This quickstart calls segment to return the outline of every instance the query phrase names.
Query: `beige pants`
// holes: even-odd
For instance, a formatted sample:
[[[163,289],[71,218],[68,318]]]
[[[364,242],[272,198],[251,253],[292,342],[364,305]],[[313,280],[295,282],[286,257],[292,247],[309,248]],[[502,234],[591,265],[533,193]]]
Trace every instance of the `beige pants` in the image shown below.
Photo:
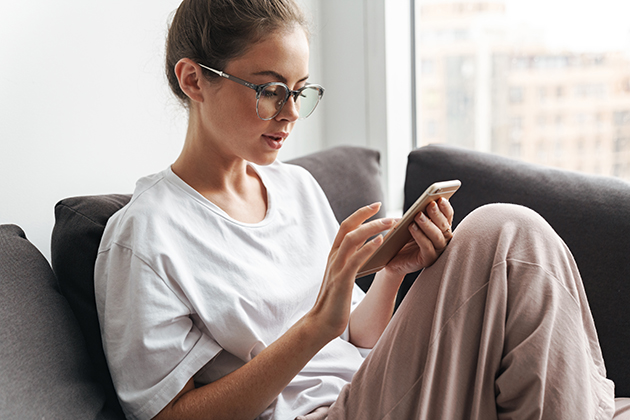
[[[327,420],[488,419],[611,419],[615,410],[614,385],[607,378],[596,332],[579,273],[569,250],[548,224],[537,214],[523,207],[511,205],[490,205],[472,212],[457,228],[452,241],[438,261],[419,276],[371,354],[328,412]]]

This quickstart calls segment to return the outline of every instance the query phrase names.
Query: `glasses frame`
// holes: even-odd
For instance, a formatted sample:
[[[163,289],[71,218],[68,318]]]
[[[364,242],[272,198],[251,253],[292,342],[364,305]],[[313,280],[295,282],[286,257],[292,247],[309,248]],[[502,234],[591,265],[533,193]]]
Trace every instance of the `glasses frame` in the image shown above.
[[[200,63],[196,63],[201,67],[214,73],[222,77],[247,87],[256,91],[256,111],[257,115],[261,120],[266,121],[273,119],[281,112],[289,97],[293,97],[294,102],[296,102],[298,97],[305,89],[314,88],[318,90],[318,98],[312,110],[306,115],[298,119],[305,119],[313,113],[326,90],[321,85],[315,84],[308,84],[296,90],[292,90],[285,84],[281,82],[271,82],[263,84],[255,84],[244,80],[237,77],[204,65]],[[276,113],[272,116],[268,118],[262,118],[259,113],[259,106],[258,106],[261,93],[265,88],[275,85],[283,86],[287,93]]]

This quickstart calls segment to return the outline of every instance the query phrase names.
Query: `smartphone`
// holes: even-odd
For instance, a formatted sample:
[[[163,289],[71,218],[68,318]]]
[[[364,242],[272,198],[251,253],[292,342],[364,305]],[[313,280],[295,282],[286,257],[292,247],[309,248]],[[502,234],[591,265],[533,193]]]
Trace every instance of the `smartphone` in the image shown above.
[[[420,197],[416,201],[405,213],[402,218],[385,236],[383,242],[359,270],[356,277],[358,278],[378,271],[385,267],[412,238],[408,228],[418,213],[425,210],[426,206],[442,197],[448,199],[458,190],[461,185],[460,180],[451,180],[449,181],[437,182],[428,187]]]

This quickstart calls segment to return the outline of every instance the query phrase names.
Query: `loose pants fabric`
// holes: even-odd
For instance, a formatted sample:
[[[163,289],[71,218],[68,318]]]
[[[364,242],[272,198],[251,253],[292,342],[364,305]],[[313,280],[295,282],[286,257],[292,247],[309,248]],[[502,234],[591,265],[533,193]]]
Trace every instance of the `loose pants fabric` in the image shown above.
[[[470,214],[456,229],[452,241],[439,259],[418,277],[372,352],[328,412],[328,420],[373,419],[403,420],[412,419],[612,419],[615,410],[614,385],[607,378],[597,335],[580,276],[570,251],[544,219],[529,209],[514,205],[496,204],[483,207]]]

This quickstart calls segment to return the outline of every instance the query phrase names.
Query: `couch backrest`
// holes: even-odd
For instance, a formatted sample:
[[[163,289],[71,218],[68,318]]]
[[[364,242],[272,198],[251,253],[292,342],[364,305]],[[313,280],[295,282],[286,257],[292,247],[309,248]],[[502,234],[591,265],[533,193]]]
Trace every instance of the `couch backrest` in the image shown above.
[[[414,150],[409,156],[405,189],[405,208],[409,207],[427,186],[436,181],[459,178],[463,185],[451,200],[455,210],[454,226],[474,209],[488,203],[499,202],[520,204],[532,208],[544,217],[566,243],[573,254],[579,267],[597,329],[609,377],[615,382],[617,396],[630,396],[630,183],[618,179],[588,175],[529,164],[493,155],[445,146],[433,145]]]
[[[55,207],[56,222],[53,230],[51,249],[53,269],[59,280],[62,292],[79,320],[79,324],[87,341],[89,353],[95,365],[95,377],[103,386],[106,392],[108,407],[114,412],[123,414],[115,392],[102,347],[99,325],[94,296],[93,272],[98,248],[107,220],[130,200],[131,196],[113,194],[67,198],[61,201]],[[338,147],[306,156],[289,162],[305,167],[318,181],[325,193],[338,220],[342,220],[360,207],[383,199],[380,174],[379,153],[373,150],[355,147]],[[365,289],[369,286],[372,276],[358,280],[359,285]],[[384,217],[384,206],[375,217]]]
[[[47,261],[33,244],[29,242],[21,228],[14,225],[0,225],[0,328],[0,418],[5,420],[40,419],[113,419],[118,418],[106,408],[104,390],[92,377],[92,367],[78,323],[68,304],[59,291],[55,277]]]

